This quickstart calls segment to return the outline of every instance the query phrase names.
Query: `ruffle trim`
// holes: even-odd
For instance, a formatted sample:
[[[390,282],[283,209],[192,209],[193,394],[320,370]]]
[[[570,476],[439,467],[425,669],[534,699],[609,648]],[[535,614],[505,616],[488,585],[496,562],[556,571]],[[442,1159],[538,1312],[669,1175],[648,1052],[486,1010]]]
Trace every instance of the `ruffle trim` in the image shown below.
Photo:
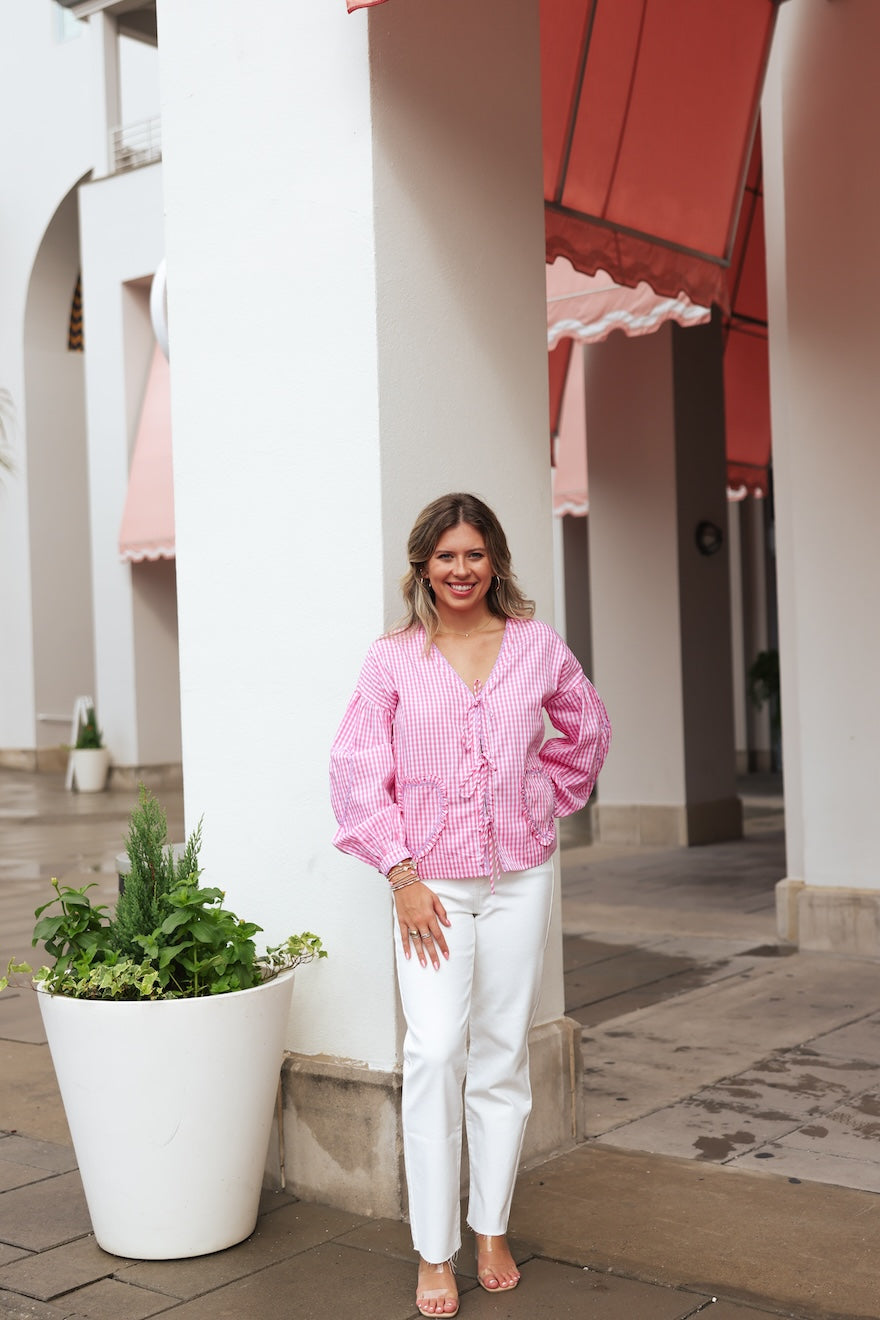
[[[719,306],[726,314],[730,310],[725,267],[695,255],[676,251],[661,244],[618,232],[595,224],[585,218],[559,213],[545,206],[546,259],[549,264],[560,256],[567,258],[576,269],[584,274],[592,275],[601,270],[607,271],[616,283],[635,288],[643,280],[660,296],[676,299],[682,294],[701,307]]]
[[[123,562],[139,563],[146,561],[154,562],[161,559],[172,560],[176,559],[175,545],[172,543],[168,545],[124,549],[120,548],[120,557]]]

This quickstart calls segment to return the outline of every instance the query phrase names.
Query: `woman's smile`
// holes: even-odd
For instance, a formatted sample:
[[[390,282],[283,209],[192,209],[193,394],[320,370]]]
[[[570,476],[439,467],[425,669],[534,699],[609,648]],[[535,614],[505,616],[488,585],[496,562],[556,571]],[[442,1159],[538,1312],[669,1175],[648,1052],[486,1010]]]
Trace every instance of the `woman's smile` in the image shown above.
[[[441,622],[447,626],[455,621],[474,621],[488,612],[484,600],[492,584],[493,568],[482,534],[472,524],[460,523],[446,531],[439,539],[423,571],[434,593],[435,603]]]

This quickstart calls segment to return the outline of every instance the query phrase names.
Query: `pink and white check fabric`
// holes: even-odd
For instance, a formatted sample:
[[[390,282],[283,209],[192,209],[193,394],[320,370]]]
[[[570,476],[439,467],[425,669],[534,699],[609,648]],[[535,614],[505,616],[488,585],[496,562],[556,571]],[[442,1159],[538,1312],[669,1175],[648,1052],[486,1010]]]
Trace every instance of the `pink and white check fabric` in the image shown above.
[[[586,804],[609,748],[610,726],[605,707],[570,650],[554,630],[540,621],[509,619],[494,668],[485,683],[472,691],[435,646],[426,655],[424,630],[382,637],[369,649],[356,690],[340,726],[331,753],[331,800],[339,826],[333,844],[385,873],[400,860],[412,855],[423,879],[471,877],[533,868],[551,856],[556,846],[555,818],[570,814]],[[560,737],[546,738],[545,710]]]

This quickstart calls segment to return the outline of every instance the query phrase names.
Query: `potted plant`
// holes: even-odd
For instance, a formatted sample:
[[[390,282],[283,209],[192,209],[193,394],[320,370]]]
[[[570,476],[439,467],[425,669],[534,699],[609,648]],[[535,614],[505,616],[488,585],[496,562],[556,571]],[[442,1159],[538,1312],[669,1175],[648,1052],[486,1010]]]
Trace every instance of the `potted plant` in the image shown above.
[[[88,706],[84,717],[78,721],[76,741],[70,753],[72,760],[72,779],[78,792],[97,792],[105,790],[109,765],[109,751],[104,745],[101,731],[98,726],[94,706]]]
[[[782,751],[781,744],[781,711],[779,654],[777,649],[762,650],[757,654],[748,671],[749,693],[752,702],[756,709],[760,710],[766,702],[769,708],[772,769],[777,770],[781,768]]]
[[[307,931],[259,954],[253,938],[261,929],[222,907],[222,891],[200,885],[201,822],[176,860],[168,843],[165,812],[141,784],[138,805],[132,813],[126,849],[131,866],[112,916],[82,890],[52,882],[56,896],[37,909],[33,943],[42,942],[52,962],[32,975],[98,1245],[112,1254],[145,1259],[188,1257],[221,1250],[249,1236],[256,1223],[296,966],[326,955],[319,938]],[[32,973],[28,964],[11,962],[1,990],[12,976]]]

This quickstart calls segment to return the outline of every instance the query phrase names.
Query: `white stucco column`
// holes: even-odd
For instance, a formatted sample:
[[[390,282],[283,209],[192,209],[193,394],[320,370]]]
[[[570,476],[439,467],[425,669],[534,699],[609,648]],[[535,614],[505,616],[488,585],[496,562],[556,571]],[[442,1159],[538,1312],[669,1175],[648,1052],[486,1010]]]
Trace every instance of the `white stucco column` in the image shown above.
[[[97,92],[94,103],[94,178],[105,176],[112,172],[111,130],[120,126],[121,116],[119,37],[116,15],[102,10],[90,15],[89,24],[94,60],[94,82]]]
[[[865,0],[842,6],[806,0],[781,8],[763,109],[767,249],[788,876],[778,891],[779,931],[804,947],[880,957],[880,863],[876,835],[877,800],[880,789],[880,703],[877,699],[877,672],[880,653],[880,528],[876,508],[880,469],[876,310],[880,281],[880,178],[873,166],[880,144],[880,90],[872,69],[880,35],[880,8]]]
[[[230,905],[263,925],[270,940],[307,927],[321,934],[332,956],[297,977],[285,1093],[289,1185],[306,1195],[389,1215],[402,1209],[397,1106],[400,1040],[387,883],[362,865],[333,851],[327,779],[328,750],[369,642],[397,616],[406,537],[419,508],[444,490],[473,489],[493,504],[508,532],[521,581],[549,619],[553,608],[549,485],[537,2],[402,4],[348,17],[342,0],[267,0],[255,24],[230,0],[159,1],[175,467],[185,796],[189,825],[204,813],[207,878],[225,887]],[[573,1081],[563,1027],[558,931],[541,1007],[545,1043],[532,1053],[548,1080],[530,1134],[541,1150],[571,1134]]]
[[[717,553],[700,554],[696,535],[699,524],[713,524],[725,538],[727,518],[720,332],[716,323],[686,330],[667,324],[654,334],[631,340],[617,334],[585,351],[590,512],[589,524],[594,678],[608,705],[615,736],[596,811],[601,839],[648,843],[704,843],[741,834],[741,805],[736,794],[732,697],[729,584],[726,539]]]

